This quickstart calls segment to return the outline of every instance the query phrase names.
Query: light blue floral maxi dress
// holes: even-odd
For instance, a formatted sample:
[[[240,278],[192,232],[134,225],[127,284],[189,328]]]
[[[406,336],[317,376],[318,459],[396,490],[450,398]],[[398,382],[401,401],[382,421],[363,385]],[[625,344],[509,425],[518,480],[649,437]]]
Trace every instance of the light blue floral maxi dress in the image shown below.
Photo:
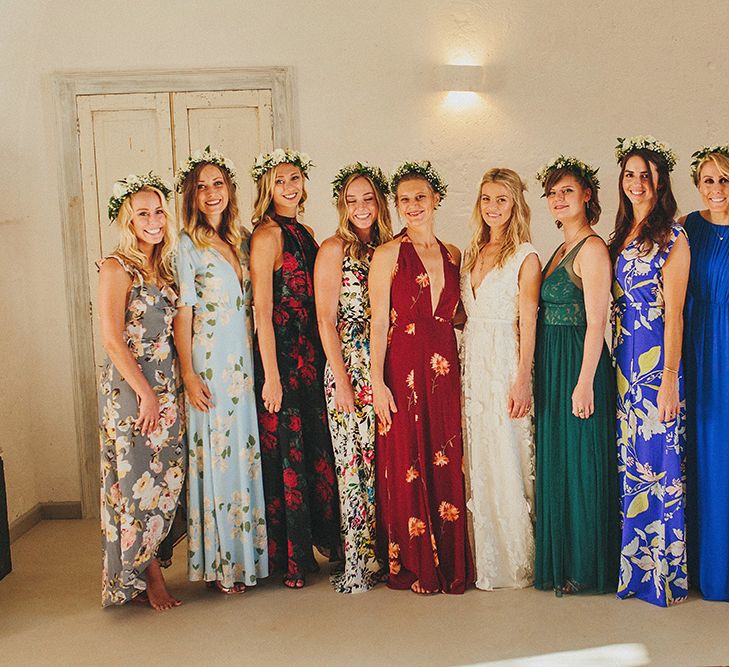
[[[620,575],[617,595],[621,598],[634,596],[659,606],[667,606],[685,599],[688,591],[684,517],[684,476],[685,404],[682,368],[678,376],[681,408],[675,420],[663,423],[658,420],[657,394],[662,380],[664,361],[664,305],[662,268],[679,234],[686,233],[674,223],[668,245],[662,253],[656,245],[643,256],[635,242],[629,243],[616,260],[613,290],[613,331],[618,395],[617,408],[618,463],[622,502],[622,538]]]
[[[218,581],[227,588],[238,582],[253,586],[259,578],[268,576],[267,540],[258,431],[253,379],[251,288],[248,267],[248,247],[245,241],[241,262],[243,281],[242,287],[232,266],[215,248],[197,248],[189,236],[184,233],[180,240],[177,266],[180,295],[178,307],[189,306],[193,308],[192,360],[194,369],[205,381],[212,395],[213,407],[206,414],[186,404],[189,455],[188,476],[188,530],[189,552],[188,573],[191,580]]]

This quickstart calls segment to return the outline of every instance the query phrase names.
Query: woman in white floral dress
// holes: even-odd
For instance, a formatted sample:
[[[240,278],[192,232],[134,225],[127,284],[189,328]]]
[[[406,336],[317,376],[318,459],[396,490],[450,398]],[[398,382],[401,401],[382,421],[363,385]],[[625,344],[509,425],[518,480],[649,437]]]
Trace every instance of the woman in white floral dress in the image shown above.
[[[532,368],[535,346],[537,312],[541,279],[539,257],[529,241],[530,211],[523,194],[526,187],[518,175],[510,169],[496,168],[486,172],[481,180],[473,214],[475,233],[465,259],[461,279],[461,299],[468,319],[464,330],[462,363],[466,446],[471,482],[471,498],[467,504],[473,519],[477,577],[476,587],[486,590],[501,588],[521,588],[532,584],[534,559],[533,513],[534,509],[534,434],[531,416],[532,394]]]
[[[120,242],[113,254],[101,261],[99,283],[99,308],[103,343],[109,358],[100,378],[99,391],[101,458],[101,519],[103,554],[102,606],[123,604],[135,598],[161,611],[182,604],[168,592],[157,556],[158,548],[169,532],[183,485],[185,455],[181,434],[181,420],[178,411],[178,383],[171,337],[176,298],[172,265],[175,235],[174,226],[165,202],[171,191],[152,173],[142,176],[130,176],[116,183],[109,204],[109,218],[120,226]]]
[[[229,160],[209,149],[194,154],[177,174],[177,186],[183,197],[184,232],[180,240],[177,263],[180,298],[174,325],[174,334],[185,388],[189,453],[188,503],[189,579],[202,580],[226,594],[239,593],[268,575],[267,541],[259,443],[253,379],[251,292],[248,265],[248,240],[239,224],[234,168]]]
[[[332,574],[331,581],[337,592],[352,593],[366,591],[382,579],[382,566],[376,554],[375,495],[375,416],[372,400],[369,347],[370,311],[368,284],[369,264],[374,248],[393,238],[387,200],[389,185],[380,169],[359,162],[342,168],[335,179],[333,192],[339,216],[338,228],[335,234],[323,242],[317,255],[314,280],[319,332],[327,359],[324,376],[325,392],[339,491],[341,529],[344,540],[344,567]]]

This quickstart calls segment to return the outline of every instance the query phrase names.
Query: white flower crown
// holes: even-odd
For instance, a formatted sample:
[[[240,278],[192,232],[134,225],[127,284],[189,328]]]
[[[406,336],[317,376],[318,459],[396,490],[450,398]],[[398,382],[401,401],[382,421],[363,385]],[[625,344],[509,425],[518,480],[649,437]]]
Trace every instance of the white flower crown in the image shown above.
[[[269,153],[262,153],[257,156],[251,168],[250,173],[252,177],[256,182],[260,180],[263,175],[271,169],[281,164],[291,164],[299,168],[304,176],[308,179],[308,170],[313,164],[312,160],[307,154],[287,148],[287,149],[277,148]]]
[[[616,159],[619,165],[624,157],[630,153],[637,150],[649,150],[663,157],[667,164],[668,172],[672,171],[676,164],[677,160],[677,154],[666,144],[659,141],[650,135],[638,135],[626,139],[618,137],[615,152]]]
[[[194,168],[197,164],[204,163],[209,163],[225,169],[227,171],[233,185],[237,188],[236,167],[232,161],[224,156],[217,150],[211,150],[209,145],[203,150],[196,150],[176,172],[175,187],[177,192],[182,193],[183,184],[186,177]]]
[[[346,181],[352,176],[356,174],[367,176],[380,191],[385,199],[390,193],[389,183],[387,178],[380,168],[363,162],[356,162],[345,166],[340,169],[332,183],[332,191],[333,203],[336,204],[341,191]]]
[[[720,154],[728,158],[729,158],[729,145],[717,145],[713,146],[704,146],[692,154],[692,160],[690,168],[690,172],[694,183],[698,183],[698,169],[702,162],[709,156],[713,154]]]
[[[429,160],[417,162],[413,161],[403,163],[395,169],[391,177],[390,186],[391,193],[395,198],[398,183],[408,174],[415,174],[425,179],[440,197],[439,206],[445,198],[447,194],[447,185],[441,176],[433,167]]]
[[[160,191],[164,196],[166,201],[169,201],[172,191],[170,187],[164,183],[160,177],[152,171],[148,172],[150,173],[141,175],[131,174],[125,178],[116,180],[112,188],[112,195],[109,200],[108,205],[108,216],[111,223],[116,219],[125,198],[139,191],[144,187],[152,187]]]
[[[536,175],[536,177],[543,187],[550,172],[559,169],[567,169],[580,176],[587,181],[594,190],[598,190],[600,185],[596,175],[599,170],[573,156],[560,155],[542,168]]]

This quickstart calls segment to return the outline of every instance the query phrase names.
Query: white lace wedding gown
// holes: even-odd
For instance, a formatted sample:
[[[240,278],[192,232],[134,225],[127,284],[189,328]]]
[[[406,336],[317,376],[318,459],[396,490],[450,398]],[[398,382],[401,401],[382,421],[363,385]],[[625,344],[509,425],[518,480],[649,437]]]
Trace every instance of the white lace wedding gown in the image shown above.
[[[536,250],[530,243],[523,243],[503,267],[491,270],[473,294],[470,271],[461,275],[461,297],[467,316],[462,343],[462,383],[464,395],[465,437],[471,484],[471,497],[467,504],[473,519],[477,576],[476,586],[481,589],[521,588],[532,584],[534,561],[533,511],[534,507],[534,440],[532,415],[514,421],[508,414],[508,393],[518,368],[519,353],[518,332],[518,274],[524,259]]]

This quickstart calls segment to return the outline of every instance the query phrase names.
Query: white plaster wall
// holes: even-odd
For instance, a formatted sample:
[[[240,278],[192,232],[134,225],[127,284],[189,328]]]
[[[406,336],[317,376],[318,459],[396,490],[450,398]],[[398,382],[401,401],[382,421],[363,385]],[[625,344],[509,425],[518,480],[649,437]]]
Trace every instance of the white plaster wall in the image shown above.
[[[597,229],[607,235],[615,209],[617,172],[612,151],[617,136],[649,132],[672,144],[681,156],[674,180],[681,209],[691,211],[699,202],[687,176],[688,157],[701,143],[729,141],[725,2],[702,9],[679,0],[599,3],[567,0],[560,2],[377,0],[359,4],[323,0],[263,2],[149,2],[2,0],[0,28],[3,116],[0,125],[0,205],[2,314],[4,324],[0,440],[8,468],[11,519],[40,501],[78,499],[78,472],[70,386],[71,369],[56,172],[56,148],[50,74],[60,70],[109,70],[293,65],[300,146],[315,158],[306,217],[321,238],[331,232],[336,218],[329,202],[329,182],[342,163],[367,158],[387,169],[404,159],[431,158],[450,184],[450,193],[439,214],[441,236],[464,247],[470,234],[467,224],[480,175],[488,166],[510,166],[529,179],[534,241],[545,257],[560,239],[539,198],[533,173],[559,152],[573,153],[601,167],[603,220]],[[487,67],[487,90],[470,108],[448,109],[432,85],[432,66],[461,61]]]

